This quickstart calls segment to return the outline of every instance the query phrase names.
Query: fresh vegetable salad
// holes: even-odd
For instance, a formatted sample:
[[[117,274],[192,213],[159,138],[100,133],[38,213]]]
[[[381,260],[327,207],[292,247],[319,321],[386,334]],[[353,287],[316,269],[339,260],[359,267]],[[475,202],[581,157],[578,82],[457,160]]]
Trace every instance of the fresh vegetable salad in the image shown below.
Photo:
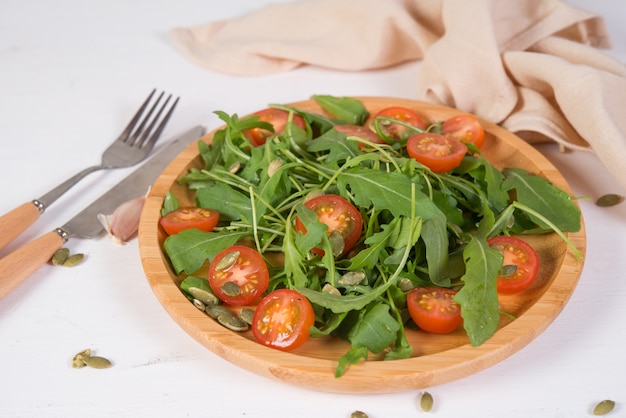
[[[481,155],[485,133],[477,118],[464,114],[445,120],[428,121],[416,109],[394,106],[372,115],[359,99],[321,95],[312,97],[324,111],[319,114],[279,104],[246,117],[215,112],[226,124],[214,134],[211,144],[198,143],[204,169],[192,169],[178,181],[195,193],[196,208],[180,207],[176,196],[168,192],[162,210],[162,225],[169,234],[163,246],[175,272],[185,276],[180,288],[194,304],[199,293],[215,295],[215,302],[203,301],[209,316],[219,305],[244,306],[254,311],[247,320],[256,342],[281,350],[291,350],[306,344],[308,339],[329,335],[347,340],[350,348],[338,361],[336,376],[342,376],[349,366],[368,358],[368,353],[382,354],[386,360],[410,358],[414,349],[405,336],[418,326],[423,332],[446,333],[462,327],[472,345],[481,345],[497,330],[502,314],[498,303],[501,295],[524,292],[532,283],[541,267],[535,250],[519,237],[524,234],[557,233],[578,257],[582,256],[565,234],[581,229],[581,212],[570,196],[545,179],[518,168],[497,169]]]

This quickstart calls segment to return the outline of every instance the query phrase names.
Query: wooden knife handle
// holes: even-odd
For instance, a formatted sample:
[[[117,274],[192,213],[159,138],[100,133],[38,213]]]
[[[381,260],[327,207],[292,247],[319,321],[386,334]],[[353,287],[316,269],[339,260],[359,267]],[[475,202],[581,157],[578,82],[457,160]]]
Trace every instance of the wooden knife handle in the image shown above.
[[[0,217],[0,249],[4,248],[7,244],[11,242],[38,219],[40,215],[38,208],[30,201],[19,206],[11,211]]]
[[[13,252],[0,259],[0,299],[2,298],[19,285],[27,278],[49,260],[55,252],[63,246],[64,240],[56,231],[52,231],[32,241]]]

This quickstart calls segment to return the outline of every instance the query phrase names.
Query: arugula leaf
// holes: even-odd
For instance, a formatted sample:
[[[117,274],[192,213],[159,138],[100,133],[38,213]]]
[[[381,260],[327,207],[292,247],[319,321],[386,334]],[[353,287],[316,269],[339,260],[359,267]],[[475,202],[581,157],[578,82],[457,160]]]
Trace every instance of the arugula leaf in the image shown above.
[[[367,246],[366,248],[358,252],[355,256],[350,259],[350,263],[348,269],[352,271],[362,269],[372,270],[379,261],[380,254],[389,245],[389,241],[396,228],[393,227],[400,222],[400,218],[395,218],[391,223],[382,225],[382,230],[373,234],[364,241]]]
[[[165,196],[163,206],[161,210],[161,216],[164,216],[169,213],[178,209],[179,205],[179,201],[174,194],[170,191],[168,191]]]
[[[510,168],[504,170],[505,177],[504,186],[506,190],[515,190],[517,196],[516,200],[523,204],[540,213],[563,231],[575,232],[580,230],[581,224],[581,214],[580,210],[572,201],[570,196],[563,190],[554,186],[546,179],[542,177],[530,174],[525,170],[517,168]],[[540,219],[532,215],[528,215],[535,223],[543,228],[549,229],[549,226]]]
[[[359,311],[372,302],[383,295],[393,283],[393,281],[389,281],[366,293],[357,295],[343,295],[339,296],[324,292],[320,292],[304,287],[295,289],[309,299],[313,303],[328,309],[335,313],[347,312],[352,310]]]
[[[351,347],[349,351],[345,354],[338,360],[338,364],[335,371],[335,377],[340,377],[344,375],[350,365],[358,364],[362,360],[367,360],[368,356],[368,349],[362,345],[357,347]]]
[[[348,334],[348,338],[352,346],[360,346],[367,347],[372,353],[376,354],[381,352],[391,345],[396,340],[396,334],[401,328],[389,312],[389,306],[382,303],[377,303],[367,309],[361,320]]]
[[[352,329],[348,333],[347,338],[351,344],[351,349],[343,356],[339,359],[339,363],[335,373],[337,377],[343,375],[350,364],[356,364],[362,359],[367,359],[368,350],[375,354],[381,352],[394,343],[397,334],[400,329],[400,325],[396,321],[389,312],[389,306],[382,303],[378,303],[359,313],[360,319]]]
[[[207,260],[211,260],[219,252],[225,248],[232,245],[244,236],[249,235],[247,232],[242,232],[223,230],[219,232],[205,232],[192,228],[166,238],[163,245],[175,271],[178,274],[184,271],[188,274],[191,274],[198,270]]]
[[[189,289],[192,288],[196,288],[204,290],[208,292],[213,293],[208,282],[208,279],[195,276],[188,276],[180,283],[180,288],[183,292],[188,298],[193,299],[193,295],[191,293]]]
[[[252,218],[252,205],[249,194],[245,194],[226,185],[221,183],[215,183],[199,189],[196,194],[196,199],[198,206],[215,210],[233,220],[243,220],[251,222]]]
[[[294,235],[296,230],[291,226],[290,217],[288,218],[289,224],[285,229],[285,235],[283,239],[283,244],[282,248],[284,255],[284,271],[286,278],[289,282],[291,288],[301,289],[306,287],[308,283],[308,279],[305,273],[304,263],[305,255],[299,250],[299,246],[296,244]]]
[[[466,265],[466,272],[461,278],[464,284],[455,297],[455,301],[460,305],[465,329],[472,345],[477,347],[490,337],[497,330],[499,322],[499,309],[496,288],[496,280],[504,259],[499,251],[491,249],[483,237],[471,236],[463,254]]]
[[[308,142],[307,147],[307,151],[312,152],[318,152],[327,151],[324,162],[328,163],[345,160],[351,158],[361,155],[357,142],[345,140],[346,135],[339,132],[333,129],[328,131],[324,134]]]
[[[484,193],[486,199],[491,207],[497,212],[501,211],[508,205],[509,196],[506,189],[501,186],[505,178],[501,171],[500,171],[483,157],[469,156],[465,156],[463,162],[462,169],[457,169],[457,171],[463,172],[471,177],[473,181]]]
[[[327,95],[314,95],[312,97],[322,108],[342,121],[350,124],[359,125],[363,125],[369,116],[369,112],[367,110],[359,100],[349,97],[338,97]]]

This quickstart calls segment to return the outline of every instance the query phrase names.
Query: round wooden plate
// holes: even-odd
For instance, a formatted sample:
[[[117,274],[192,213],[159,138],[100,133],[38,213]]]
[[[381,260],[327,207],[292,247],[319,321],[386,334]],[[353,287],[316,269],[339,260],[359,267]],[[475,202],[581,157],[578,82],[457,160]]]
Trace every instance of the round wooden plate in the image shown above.
[[[162,250],[164,235],[158,224],[165,194],[171,189],[183,204],[194,203],[193,197],[187,189],[177,184],[177,180],[192,167],[201,168],[202,164],[196,144],[191,144],[164,171],[154,184],[145,204],[139,229],[139,241],[141,260],[149,283],[160,303],[182,328],[205,347],[232,363],[257,374],[313,390],[342,393],[388,393],[424,388],[465,377],[498,363],[524,347],[548,327],[568,301],[578,281],[583,264],[556,234],[527,238],[539,253],[541,266],[539,278],[526,292],[501,299],[502,310],[518,318],[512,321],[503,317],[498,331],[481,346],[472,347],[462,328],[451,334],[437,335],[407,329],[408,339],[414,349],[413,357],[404,360],[382,361],[378,356],[370,356],[369,360],[350,367],[343,377],[334,377],[337,361],[349,348],[347,342],[334,338],[312,339],[294,352],[282,352],[256,343],[250,332],[238,333],[226,329],[193,306],[177,288],[182,278],[175,274]],[[503,128],[481,120],[486,136],[483,153],[498,168],[519,167],[547,178],[557,186],[571,193],[569,186],[555,167],[533,147]],[[376,97],[358,97],[372,114],[387,106],[398,105],[412,108],[431,122],[443,120],[462,112],[447,107],[404,99]],[[584,224],[579,232],[568,234],[569,238],[584,255],[586,242]],[[324,113],[314,101],[310,100],[290,104],[303,110]],[[211,142],[212,132],[201,138],[206,142]]]

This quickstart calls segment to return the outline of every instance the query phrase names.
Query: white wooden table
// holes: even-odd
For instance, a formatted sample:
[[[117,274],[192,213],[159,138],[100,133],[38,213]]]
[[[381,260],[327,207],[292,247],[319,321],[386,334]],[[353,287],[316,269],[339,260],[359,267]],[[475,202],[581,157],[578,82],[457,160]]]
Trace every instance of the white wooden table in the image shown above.
[[[238,15],[261,6],[262,1],[244,0],[225,2],[122,0],[91,2],[72,0],[2,0],[0,10],[0,213],[37,197],[78,170],[99,161],[99,155],[124,126],[139,103],[153,87],[170,91],[183,97],[166,131],[165,139],[200,123],[212,130],[221,124],[212,111],[245,114],[274,103],[303,100],[314,94],[392,96],[412,98],[416,62],[382,71],[347,73],[305,67],[292,72],[260,78],[242,78],[206,71],[184,59],[171,45],[166,32],[173,26],[187,26]],[[151,291],[143,273],[136,240],[120,248],[104,238],[70,241],[71,250],[87,254],[87,261],[73,269],[45,266],[0,302],[0,417],[321,417],[349,417],[354,410],[364,411],[372,418],[420,416],[417,391],[380,395],[337,395],[298,388],[263,378],[230,364],[197,343],[170,318]],[[577,194],[593,198],[580,202],[586,223],[588,242],[587,261],[578,287],[561,315],[546,331],[525,348],[499,364],[464,379],[428,389],[435,397],[434,417],[589,417],[595,402],[613,398],[618,405],[610,416],[626,416],[626,363],[624,359],[626,308],[626,203],[609,209],[596,207],[592,200],[605,193],[625,193],[591,153],[560,153],[554,145],[539,147],[561,171]],[[74,214],[130,172],[132,168],[92,174],[48,210],[11,248],[65,223]],[[626,63],[626,8],[621,0],[574,0],[576,5],[605,15],[615,46],[609,53]],[[89,347],[114,361],[114,367],[104,370],[70,368],[72,354]]]

